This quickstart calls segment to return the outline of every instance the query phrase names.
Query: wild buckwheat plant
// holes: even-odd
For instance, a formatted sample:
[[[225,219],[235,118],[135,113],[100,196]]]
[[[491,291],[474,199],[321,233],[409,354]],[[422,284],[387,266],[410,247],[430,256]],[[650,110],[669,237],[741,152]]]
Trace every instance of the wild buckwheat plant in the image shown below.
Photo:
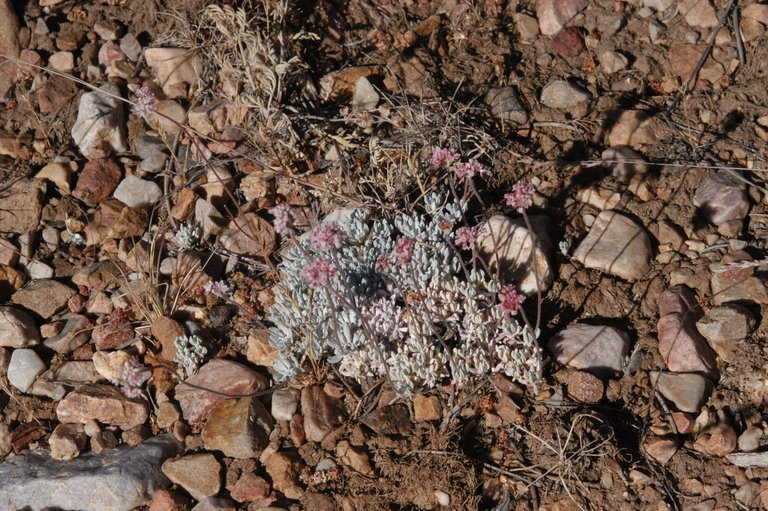
[[[406,396],[418,390],[436,387],[448,381],[462,387],[498,371],[521,383],[536,388],[541,377],[541,353],[532,329],[519,323],[515,315],[523,299],[512,286],[502,286],[473,264],[464,263],[456,246],[469,247],[479,232],[453,228],[462,218],[463,208],[434,194],[425,198],[425,213],[400,214],[392,221],[381,219],[369,221],[366,212],[357,209],[345,224],[323,222],[306,236],[296,237],[280,267],[282,280],[275,288],[275,301],[268,316],[271,321],[270,342],[280,356],[274,366],[278,382],[299,374],[309,362],[325,360],[337,366],[340,373],[359,382],[385,377],[399,394]],[[441,162],[454,158],[449,153]]]
[[[200,242],[203,232],[202,227],[194,223],[184,223],[179,226],[178,230],[174,236],[174,240],[183,248],[194,248]]]
[[[175,361],[184,368],[188,376],[194,373],[204,361],[208,351],[202,339],[196,335],[181,335],[174,340],[174,345],[176,349]]]
[[[140,117],[147,119],[150,113],[153,113],[157,111],[157,100],[153,93],[148,87],[144,86],[135,91],[136,100],[133,106],[133,112]]]
[[[133,356],[117,367],[117,379],[112,382],[120,386],[124,395],[130,398],[135,399],[140,397],[142,393],[141,387],[146,379],[146,373],[148,368],[142,364],[137,356]]]

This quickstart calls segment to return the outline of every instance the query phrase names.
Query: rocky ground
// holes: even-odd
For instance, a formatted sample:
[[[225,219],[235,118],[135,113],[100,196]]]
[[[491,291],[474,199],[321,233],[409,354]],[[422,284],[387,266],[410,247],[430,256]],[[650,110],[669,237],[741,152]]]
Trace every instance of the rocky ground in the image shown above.
[[[768,304],[766,145],[768,141],[768,4],[743,0],[596,0],[271,2],[179,0],[65,2],[60,0],[0,2],[0,152],[0,508],[85,510],[378,509],[609,510],[768,510],[768,425],[763,417],[768,390],[765,311]],[[277,383],[268,321],[288,248],[294,241],[280,224],[279,204],[303,232],[339,208],[364,208],[374,219],[417,208],[427,191],[454,187],[466,184],[469,220],[504,238],[481,237],[471,259],[505,267],[502,277],[526,294],[524,317],[540,321],[543,370],[538,388],[495,373],[466,388],[440,384],[402,398],[384,381],[350,379],[329,362],[309,357],[302,375]],[[455,148],[462,161],[478,161],[473,178],[430,163],[434,147]],[[529,225],[503,198],[517,180],[534,185]]]

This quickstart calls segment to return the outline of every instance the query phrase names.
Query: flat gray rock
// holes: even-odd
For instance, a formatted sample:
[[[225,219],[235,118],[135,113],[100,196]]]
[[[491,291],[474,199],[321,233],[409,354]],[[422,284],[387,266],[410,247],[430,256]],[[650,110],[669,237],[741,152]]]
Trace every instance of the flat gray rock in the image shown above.
[[[727,460],[738,467],[758,467],[763,468],[768,467],[768,452],[747,453],[741,452],[737,452],[727,455]]]
[[[592,96],[589,92],[574,84],[569,81],[563,80],[555,80],[546,85],[541,92],[541,102],[548,107],[561,110],[572,108],[581,103],[590,100]]]
[[[76,459],[68,461],[54,461],[47,452],[35,451],[25,451],[8,461],[0,464],[0,509],[40,509],[51,507],[62,509],[84,511],[128,511],[149,502],[156,491],[170,484],[160,468],[163,461],[180,453],[184,447],[170,435],[156,436],[135,447],[108,451],[100,455],[85,453]]]
[[[127,151],[128,147],[125,135],[125,123],[122,102],[117,98],[121,95],[119,88],[113,84],[108,83],[102,85],[98,91],[88,92],[81,96],[77,119],[71,130],[71,135],[83,155],[90,160],[104,158],[112,154]]]
[[[599,326],[577,323],[568,327],[551,338],[548,344],[549,351],[558,362],[567,366],[588,371],[600,377],[622,372],[625,360],[628,355],[630,341],[627,334],[615,328],[608,326]]]
[[[145,207],[150,207],[162,197],[162,190],[155,182],[141,179],[135,176],[127,176],[117,187],[113,193],[113,196],[129,206],[138,208]]]
[[[728,362],[734,362],[737,343],[746,338],[754,328],[756,322],[754,316],[749,309],[734,303],[727,303],[723,305],[712,307],[706,315],[696,323],[697,329],[709,342],[712,347],[722,359]]]
[[[650,373],[651,383],[657,385],[659,390],[663,396],[672,402],[681,411],[693,413],[697,413],[706,402],[714,389],[714,383],[707,378],[699,374],[693,373],[662,373],[654,371]]]
[[[741,221],[746,215],[749,209],[749,204],[744,184],[731,174],[726,171],[721,171],[705,180],[696,191],[693,198],[694,205],[698,207],[701,216],[715,225],[719,226],[727,222],[736,220]]]
[[[647,275],[650,269],[652,250],[650,239],[645,229],[626,216],[611,210],[604,210],[597,217],[588,234],[576,249],[573,256],[586,267],[609,273],[627,280],[635,280]]]
[[[534,215],[529,218],[535,234],[535,250],[533,240],[523,218],[512,219],[502,215],[495,215],[482,224],[483,228],[477,239],[479,251],[488,262],[492,272],[498,268],[504,282],[515,283],[520,292],[530,296],[537,292],[537,280],[544,292],[553,282],[553,273],[550,261],[552,246],[547,230],[548,221],[547,217]]]

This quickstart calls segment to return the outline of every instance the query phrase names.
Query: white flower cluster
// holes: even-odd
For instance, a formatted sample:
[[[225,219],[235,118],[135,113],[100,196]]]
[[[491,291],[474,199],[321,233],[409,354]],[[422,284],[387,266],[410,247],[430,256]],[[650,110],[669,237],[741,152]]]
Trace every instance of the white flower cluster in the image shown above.
[[[444,204],[438,194],[425,198],[426,214],[415,213],[400,215],[392,222],[385,220],[367,221],[366,212],[356,211],[348,223],[341,226],[344,236],[340,247],[322,255],[329,257],[336,270],[334,277],[321,287],[308,285],[302,277],[302,269],[319,253],[307,239],[290,248],[281,266],[281,282],[275,289],[275,302],[270,312],[270,342],[281,357],[274,365],[277,381],[287,380],[302,371],[309,357],[338,364],[339,373],[362,382],[369,378],[387,378],[399,394],[406,395],[447,382],[463,385],[500,371],[526,386],[537,387],[541,376],[541,353],[533,333],[504,312],[497,301],[501,287],[481,270],[466,268],[452,243],[454,227],[462,217],[461,208],[452,203]]]

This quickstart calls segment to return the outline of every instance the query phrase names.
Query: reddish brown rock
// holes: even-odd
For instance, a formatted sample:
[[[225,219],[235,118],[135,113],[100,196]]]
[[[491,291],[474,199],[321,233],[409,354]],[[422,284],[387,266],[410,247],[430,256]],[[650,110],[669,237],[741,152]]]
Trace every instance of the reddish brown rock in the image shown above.
[[[84,424],[92,419],[105,424],[113,425],[125,430],[141,425],[148,419],[148,407],[144,401],[131,399],[122,394],[117,387],[104,384],[89,384],[80,386],[61,400],[56,410],[58,421]]]
[[[129,321],[107,321],[109,322],[96,326],[93,330],[91,336],[97,350],[114,350],[123,348],[133,343],[136,337],[133,327]]]
[[[303,428],[308,440],[317,442],[321,442],[329,432],[339,425],[343,419],[343,413],[340,401],[327,395],[320,386],[311,386],[302,389],[301,398],[301,407],[303,418]]]
[[[212,412],[202,432],[202,436],[206,449],[220,451],[226,456],[240,459],[258,457],[269,442],[269,435],[273,427],[273,419],[257,397],[232,399],[221,402]]]
[[[678,447],[677,441],[674,439],[662,437],[650,437],[644,442],[643,447],[645,451],[649,456],[662,465],[665,465],[677,451]]]
[[[418,422],[423,421],[427,421],[440,420],[442,413],[442,409],[439,398],[435,396],[429,396],[422,394],[416,394],[413,398],[414,421]]]
[[[149,504],[149,511],[188,511],[191,507],[191,500],[179,491],[162,489],[155,492],[153,499]]]
[[[246,366],[233,361],[222,359],[214,359],[201,367],[196,374],[185,381],[198,387],[207,388],[223,394],[240,396],[267,389],[269,382],[265,377]],[[181,383],[176,389],[176,397],[181,407],[185,419],[191,423],[197,423],[207,420],[217,405],[227,397]]]
[[[46,81],[41,88],[38,97],[38,103],[41,112],[46,114],[56,112],[62,108],[66,103],[75,98],[75,89],[74,82],[62,76],[56,75],[52,75]]]
[[[723,457],[729,454],[735,450],[737,446],[738,438],[736,433],[732,427],[728,424],[720,423],[705,429],[696,439],[693,446],[695,450],[705,453],[712,456]]]
[[[670,69],[672,73],[681,79],[683,83],[687,83],[694,72],[699,62],[707,49],[707,45],[684,44],[670,49],[669,53]],[[716,83],[723,75],[725,71],[722,65],[716,61],[710,56],[706,60],[698,75],[698,79],[695,83],[698,88],[702,82]]]
[[[676,286],[662,293],[659,308],[660,318],[657,325],[659,341],[659,351],[669,370],[673,372],[682,372],[701,373],[716,381],[719,377],[715,353],[696,328],[696,321],[701,318],[702,312],[696,301],[692,292],[686,286]]]
[[[73,192],[74,196],[89,204],[96,204],[109,197],[119,184],[121,179],[122,173],[117,164],[109,160],[97,160],[86,163],[78,179],[77,184]]]
[[[257,503],[269,505],[274,500],[269,498],[271,491],[271,484],[263,478],[251,472],[246,472],[238,480],[230,491],[230,496],[236,501],[242,503],[248,502],[251,503]]]
[[[675,424],[678,433],[683,434],[687,434],[691,432],[693,428],[694,421],[691,415],[687,413],[677,411],[679,412],[672,412],[672,418]]]
[[[175,201],[171,211],[171,216],[175,219],[181,221],[190,216],[194,211],[195,204],[198,198],[197,194],[191,188],[183,188],[179,193]]]
[[[573,371],[568,374],[566,382],[568,396],[578,402],[591,404],[599,402],[602,399],[604,391],[604,385],[602,381],[591,373],[580,371]]]
[[[364,449],[351,446],[350,441],[344,440],[337,444],[335,452],[337,458],[347,466],[364,475],[371,477],[374,473],[369,454]]]
[[[21,306],[37,314],[44,319],[48,318],[65,307],[70,297],[76,294],[77,292],[64,284],[57,281],[45,279],[46,280],[36,280],[32,282],[12,295],[11,300],[13,303]]]
[[[300,486],[300,476],[303,466],[301,459],[296,452],[279,451],[272,454],[267,460],[265,464],[265,469],[273,481],[273,485],[276,490],[282,492],[288,499],[299,499],[303,493],[303,489]]]
[[[151,327],[150,331],[152,335],[161,344],[161,351],[160,356],[168,361],[174,361],[176,354],[176,348],[174,344],[175,339],[186,333],[182,325],[176,321],[166,316],[161,316],[153,321]]]
[[[171,481],[180,486],[197,500],[201,500],[217,495],[221,488],[221,475],[222,469],[221,465],[211,453],[186,455],[172,460],[166,460],[162,466],[162,471]]]
[[[565,28],[555,35],[550,42],[550,45],[554,51],[565,57],[574,57],[580,54],[585,48],[583,37],[578,28]]]

